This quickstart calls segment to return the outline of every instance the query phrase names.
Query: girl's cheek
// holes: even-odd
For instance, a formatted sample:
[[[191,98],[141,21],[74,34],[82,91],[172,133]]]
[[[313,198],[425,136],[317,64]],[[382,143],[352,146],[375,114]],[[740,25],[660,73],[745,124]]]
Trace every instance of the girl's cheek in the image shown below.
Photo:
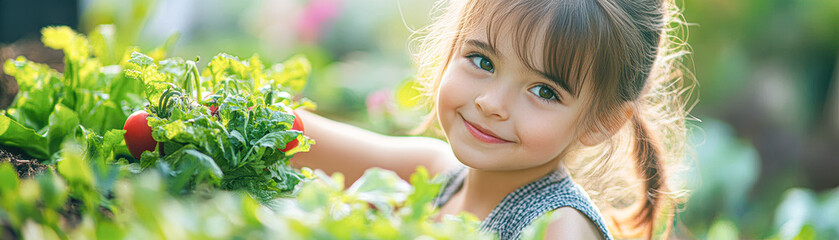
[[[459,85],[463,83],[457,79],[457,74],[455,74],[451,71],[446,71],[444,75],[442,76],[442,80],[439,91],[439,103],[441,107],[452,107],[452,105],[455,105],[458,97],[458,93],[461,91]]]
[[[443,82],[440,87],[439,100],[438,105],[438,109],[440,116],[448,116],[453,114],[458,105],[457,100],[457,93],[450,82]]]
[[[528,142],[532,144],[526,147],[526,150],[536,152],[543,152],[548,149],[552,150],[544,153],[553,156],[557,155],[565,149],[570,144],[572,136],[570,126],[569,119],[564,118],[565,116],[559,115],[552,118],[537,119],[533,118],[531,119],[533,120],[520,127],[525,128],[527,132],[523,134],[529,137]]]
[[[463,73],[457,69],[455,64],[449,67],[456,67],[453,69],[448,69],[442,77],[440,87],[438,90],[438,115],[442,124],[446,127],[456,122],[457,115],[457,111],[466,111],[470,102],[470,98],[473,94],[473,87],[470,87],[472,81],[467,74]]]
[[[440,85],[438,90],[437,103],[437,114],[440,119],[441,124],[443,124],[444,130],[448,127],[449,119],[449,115],[451,114],[453,106],[452,99],[452,93],[450,73],[446,72],[442,77]]]

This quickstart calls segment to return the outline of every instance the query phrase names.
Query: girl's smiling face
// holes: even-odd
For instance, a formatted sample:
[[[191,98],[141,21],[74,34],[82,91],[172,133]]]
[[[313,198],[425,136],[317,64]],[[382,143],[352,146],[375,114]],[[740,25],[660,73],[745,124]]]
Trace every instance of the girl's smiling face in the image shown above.
[[[504,171],[528,169],[538,167],[555,167],[569,145],[577,140],[577,126],[582,113],[585,91],[580,92],[578,99],[556,82],[551,80],[543,70],[531,68],[520,59],[513,47],[511,36],[501,28],[494,43],[495,47],[490,45],[482,25],[464,36],[442,76],[437,97],[437,116],[456,157],[464,164],[473,168],[491,171]],[[539,47],[529,53],[534,66],[543,66]]]

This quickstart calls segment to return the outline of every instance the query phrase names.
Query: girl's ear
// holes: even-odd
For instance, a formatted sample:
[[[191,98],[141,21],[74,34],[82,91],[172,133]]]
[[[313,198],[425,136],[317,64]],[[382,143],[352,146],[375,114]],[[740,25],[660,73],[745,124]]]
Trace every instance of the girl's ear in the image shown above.
[[[579,141],[586,146],[594,146],[608,139],[615,134],[625,125],[628,120],[630,120],[635,111],[633,105],[629,102],[620,105],[620,108],[614,114],[610,114],[606,116],[599,117],[596,119],[596,123],[587,126],[580,136]]]

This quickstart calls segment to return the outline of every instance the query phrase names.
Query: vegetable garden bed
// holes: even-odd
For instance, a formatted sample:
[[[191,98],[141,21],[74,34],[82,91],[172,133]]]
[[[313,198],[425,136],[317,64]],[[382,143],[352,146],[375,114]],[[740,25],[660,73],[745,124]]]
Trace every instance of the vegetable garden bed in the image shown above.
[[[480,239],[494,237],[477,231],[479,221],[470,215],[448,216],[438,223],[431,220],[434,213],[431,203],[439,190],[441,179],[432,178],[424,169],[419,169],[407,183],[388,170],[372,169],[346,190],[340,173],[329,177],[318,170],[292,168],[288,162],[295,152],[307,151],[315,142],[304,135],[295,122],[294,108],[313,108],[315,103],[295,96],[304,86],[311,68],[303,56],[294,57],[280,64],[264,65],[257,55],[245,60],[222,53],[207,61],[165,57],[164,47],[143,54],[135,47],[114,49],[114,32],[100,26],[86,37],[66,27],[47,27],[42,32],[44,45],[64,51],[64,73],[20,57],[3,64],[4,71],[17,80],[20,90],[12,105],[0,115],[0,221],[3,239],[72,239],[89,238],[112,239],[227,239],[231,238],[336,239]],[[154,143],[134,144],[129,116],[138,111],[145,111],[140,126],[148,127]],[[12,149],[33,158],[24,159]]]

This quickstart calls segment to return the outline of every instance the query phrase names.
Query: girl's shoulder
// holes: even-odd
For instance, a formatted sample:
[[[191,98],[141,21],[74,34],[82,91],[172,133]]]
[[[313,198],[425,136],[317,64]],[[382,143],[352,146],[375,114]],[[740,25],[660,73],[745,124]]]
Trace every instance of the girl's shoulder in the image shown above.
[[[537,222],[542,221],[542,224],[532,224],[529,228],[541,229],[537,225],[541,225],[547,227],[544,233],[545,239],[606,239],[605,235],[601,233],[599,226],[594,223],[589,217],[575,208],[567,207],[561,207],[546,214],[535,221]]]

